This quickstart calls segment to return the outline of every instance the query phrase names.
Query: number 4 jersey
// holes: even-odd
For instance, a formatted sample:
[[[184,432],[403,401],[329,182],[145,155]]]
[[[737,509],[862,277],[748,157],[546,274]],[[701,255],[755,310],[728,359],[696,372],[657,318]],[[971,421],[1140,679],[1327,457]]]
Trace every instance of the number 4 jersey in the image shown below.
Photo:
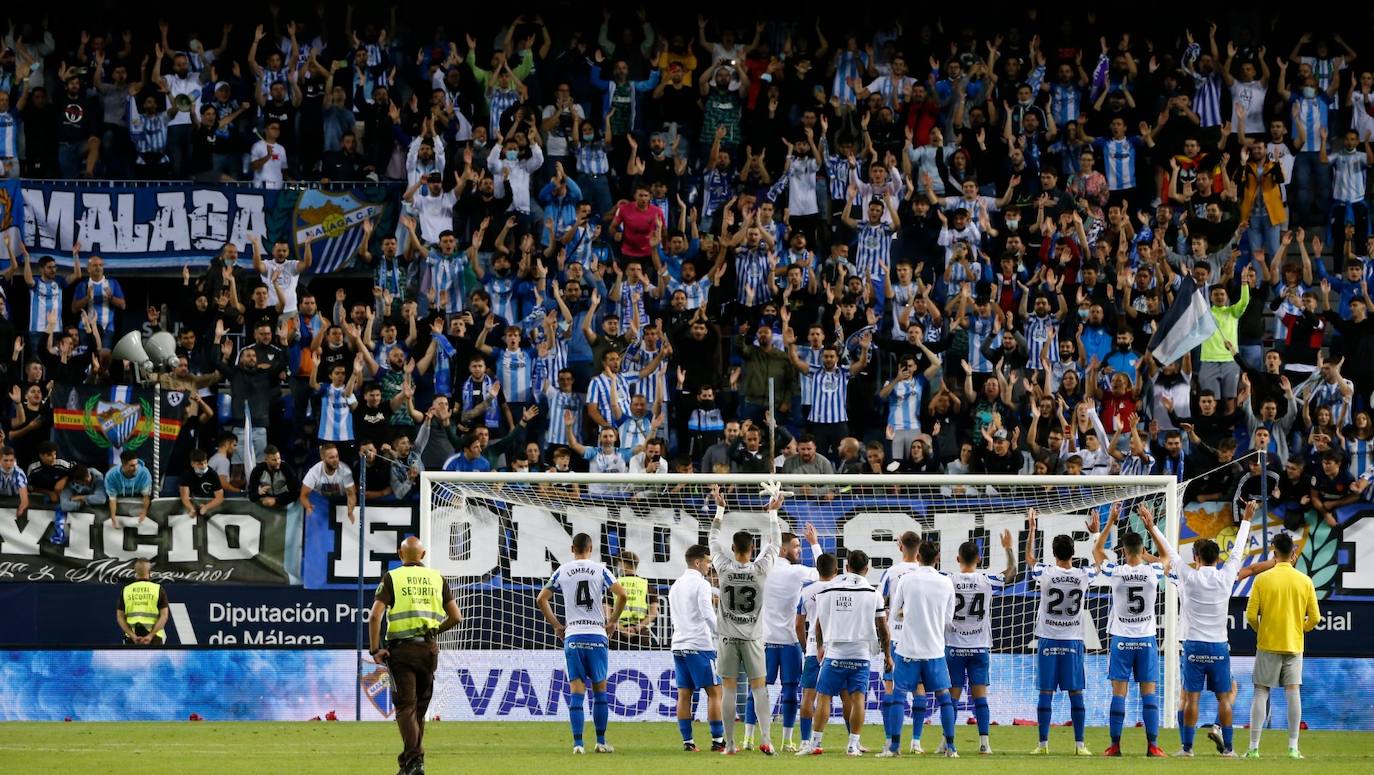
[[[565,636],[594,635],[606,636],[606,622],[603,602],[607,592],[617,581],[604,564],[591,560],[572,560],[561,565],[548,581],[546,587],[560,592],[565,610]]]
[[[1056,565],[1037,563],[1032,570],[1032,579],[1038,586],[1040,591],[1035,628],[1035,637],[1056,640],[1084,640],[1084,600],[1089,584],[1097,575],[1096,567],[1080,568],[1062,568]]]
[[[1108,633],[1113,636],[1137,638],[1156,636],[1157,632],[1156,613],[1156,600],[1158,588],[1163,576],[1162,566],[1157,563],[1130,565],[1109,561],[1103,564],[1099,583],[1112,588],[1111,614],[1109,620]]]
[[[1004,589],[1004,579],[1001,573],[973,572],[947,574],[953,584],[955,592],[955,605],[951,618],[946,627],[945,639],[947,647],[965,649],[969,648],[992,649],[991,597]]]

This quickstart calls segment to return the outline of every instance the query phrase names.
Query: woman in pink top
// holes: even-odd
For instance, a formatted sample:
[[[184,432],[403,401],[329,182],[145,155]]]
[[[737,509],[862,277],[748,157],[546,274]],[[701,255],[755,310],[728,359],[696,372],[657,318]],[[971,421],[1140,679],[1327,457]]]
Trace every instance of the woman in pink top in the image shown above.
[[[656,230],[664,226],[662,211],[656,207],[651,207],[651,197],[647,186],[636,186],[633,203],[623,201],[618,204],[611,225],[612,233],[615,240],[621,243],[621,255],[626,258],[649,258],[651,254],[650,238]]]

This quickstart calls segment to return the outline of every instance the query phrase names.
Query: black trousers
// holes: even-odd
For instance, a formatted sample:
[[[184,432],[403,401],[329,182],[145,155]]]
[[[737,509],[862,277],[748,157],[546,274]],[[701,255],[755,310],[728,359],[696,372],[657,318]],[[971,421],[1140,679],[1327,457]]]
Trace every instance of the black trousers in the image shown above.
[[[398,757],[399,766],[404,769],[416,761],[424,761],[423,739],[425,719],[433,691],[434,677],[438,664],[439,648],[437,642],[405,642],[390,646],[387,666],[391,677],[396,718],[403,743],[403,750]]]

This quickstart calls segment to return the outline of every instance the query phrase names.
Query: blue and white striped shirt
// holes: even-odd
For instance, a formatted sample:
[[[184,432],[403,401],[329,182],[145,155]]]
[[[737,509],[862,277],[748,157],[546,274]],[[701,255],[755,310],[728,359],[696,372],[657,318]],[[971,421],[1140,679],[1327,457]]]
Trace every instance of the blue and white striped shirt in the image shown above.
[[[27,476],[17,465],[7,471],[0,467],[0,496],[9,497],[17,497],[21,489],[27,488]]]
[[[587,405],[595,405],[604,419],[609,423],[614,423],[617,412],[613,411],[611,401],[611,384],[612,378],[603,373],[593,378],[590,382],[586,400]],[[615,374],[616,404],[622,417],[629,414],[631,393],[629,386],[623,376]]]
[[[545,435],[546,446],[569,445],[569,437],[563,421],[564,411],[569,410],[573,412],[573,432],[580,441],[584,405],[584,399],[580,394],[560,391],[551,386],[546,390],[549,420]]]
[[[489,133],[494,137],[500,133],[500,118],[508,109],[519,101],[519,92],[513,89],[502,89],[493,87],[490,91],[489,100]]]
[[[510,321],[517,320],[520,316],[517,312],[514,293],[515,279],[513,275],[505,277],[499,277],[490,272],[482,281],[486,291],[491,296],[491,309],[500,318]]]
[[[689,283],[674,279],[670,277],[667,281],[668,285],[669,297],[680,290],[686,295],[687,302],[686,309],[693,310],[705,305],[712,282],[709,277],[704,277]]]
[[[21,124],[18,113],[13,109],[0,113],[0,159],[15,159],[18,155],[17,145],[19,132]]]
[[[990,373],[994,370],[992,362],[983,353],[982,349],[988,338],[994,336],[994,320],[991,316],[987,317],[981,317],[972,313],[968,318],[968,359],[974,373]]]
[[[1345,451],[1348,461],[1348,469],[1352,476],[1359,479],[1374,471],[1374,440],[1366,440],[1355,437],[1348,437],[1345,442]]]
[[[620,285],[620,292],[617,313],[622,325],[628,327],[632,319],[636,320],[641,327],[649,325],[649,318],[646,307],[646,301],[655,287],[643,281],[632,284],[623,280]]]
[[[1048,358],[1053,362],[1059,358],[1058,345],[1058,321],[1052,313],[1043,317],[1032,314],[1027,316],[1024,325],[1024,332],[1028,353],[1028,361],[1032,369],[1039,369],[1044,348],[1049,347]]]
[[[1332,168],[1332,201],[1347,204],[1364,201],[1365,196],[1365,184],[1366,170],[1368,166],[1365,152],[1361,149],[1349,150],[1342,148],[1327,156]]]
[[[769,253],[766,247],[749,249],[743,248],[736,250],[735,267],[737,278],[737,303],[748,306],[760,306],[772,299],[771,272],[769,262]],[[752,302],[745,290],[754,289]]]
[[[166,149],[167,137],[167,119],[163,113],[145,114],[138,108],[132,96],[129,107],[129,129],[132,142],[139,154],[163,153]],[[144,163],[140,157],[136,163]]]
[[[62,322],[63,295],[66,283],[65,278],[58,277],[50,281],[35,275],[33,286],[30,290],[30,307],[29,330],[35,332],[43,332],[59,330]],[[49,318],[55,314],[58,328],[55,329],[49,325]]]
[[[850,374],[848,368],[838,367],[830,372],[823,368],[811,375],[812,387],[812,401],[809,421],[815,423],[832,423],[847,422],[847,391]]]
[[[1078,121],[1081,115],[1083,92],[1077,82],[1069,83],[1054,82],[1050,86],[1050,112],[1057,125],[1061,127],[1071,121]]]
[[[801,406],[812,406],[813,376],[821,370],[822,366],[821,359],[823,348],[813,348],[808,345],[796,345],[796,356],[808,366],[807,373],[800,375],[801,397]]]
[[[1223,122],[1221,106],[1221,96],[1223,89],[1223,80],[1220,74],[1215,71],[1209,75],[1194,74],[1195,92],[1193,107],[1200,120],[1200,126],[1204,128],[1216,126],[1220,126]]]
[[[832,84],[831,94],[839,99],[842,105],[856,105],[857,97],[856,90],[850,85],[849,79],[859,79],[866,68],[868,63],[868,55],[862,51],[842,50],[836,53],[834,62],[835,72]]]
[[[88,278],[81,283],[76,290],[75,299],[80,300],[90,295],[90,303],[88,308],[95,318],[97,324],[104,332],[114,328],[116,311],[112,300],[125,298],[121,287],[117,280],[108,276],[99,281]]]
[[[642,417],[635,417],[629,414],[623,419],[618,428],[619,446],[622,456],[632,453],[635,447],[644,444],[650,436],[650,429],[653,418],[649,412]]]
[[[900,431],[921,430],[920,417],[924,391],[919,378],[913,377],[907,380],[896,382],[888,396],[889,412],[887,422],[895,430]]]
[[[864,221],[858,225],[855,252],[855,264],[861,277],[868,279],[876,279],[879,275],[879,265],[885,268],[890,265],[890,256],[894,232],[890,225],[882,222],[876,225]]]
[[[321,397],[321,418],[318,430],[318,438],[323,441],[352,441],[354,437],[352,405],[356,404],[356,400],[346,387],[336,387],[330,383],[320,387]]]
[[[1155,467],[1155,461],[1152,455],[1147,451],[1140,456],[1127,454],[1120,464],[1120,475],[1127,476],[1149,475]]]
[[[1322,145],[1320,131],[1328,126],[1330,102],[1323,93],[1312,98],[1298,97],[1293,100],[1298,112],[1294,119],[1294,135],[1296,136],[1300,126],[1304,134],[1304,143],[1298,152],[1320,152]]]
[[[576,150],[577,168],[580,173],[588,175],[605,175],[609,173],[610,166],[604,143],[598,141],[590,143],[582,143],[578,145]]]
[[[464,298],[462,278],[468,262],[466,253],[460,252],[450,256],[446,256],[434,249],[425,261],[430,271],[430,283],[435,293],[435,305],[450,315],[463,311],[464,307]]]
[[[1107,181],[1109,192],[1135,188],[1137,184],[1136,166],[1142,140],[1138,137],[1129,136],[1118,140],[1101,138],[1095,141],[1104,162],[1104,175]]]
[[[844,200],[847,196],[847,189],[852,169],[847,158],[836,154],[830,154],[827,158],[826,163],[829,182],[829,191],[831,200]]]
[[[527,403],[534,401],[533,388],[533,374],[535,355],[532,350],[517,348],[516,350],[502,349],[495,352],[497,376],[501,384],[501,389],[508,402]]]

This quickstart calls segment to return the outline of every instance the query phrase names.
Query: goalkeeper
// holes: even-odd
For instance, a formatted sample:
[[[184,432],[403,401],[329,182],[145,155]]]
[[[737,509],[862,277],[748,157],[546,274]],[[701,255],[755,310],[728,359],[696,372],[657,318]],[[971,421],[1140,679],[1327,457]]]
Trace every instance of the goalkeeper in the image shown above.
[[[712,495],[718,505],[709,532],[709,545],[720,588],[718,627],[720,639],[718,670],[724,685],[724,696],[733,698],[738,675],[742,666],[747,676],[757,718],[768,719],[770,710],[765,679],[766,675],[762,631],[763,586],[777,556],[781,540],[780,524],[777,512],[784,497],[779,483],[764,484],[764,494],[770,498],[767,508],[769,524],[768,541],[755,559],[753,535],[745,530],[735,532],[728,547],[720,540],[726,500],[718,486],[712,485]],[[734,731],[735,716],[733,706],[725,717],[725,755],[735,754]],[[770,756],[774,754],[769,726],[764,725],[759,751]]]
[[[376,592],[369,623],[370,653],[376,663],[387,665],[391,677],[396,718],[403,742],[403,751],[398,757],[400,775],[424,775],[424,721],[432,694],[439,653],[437,635],[459,625],[461,615],[452,591],[439,572],[421,565],[426,553],[419,539],[412,536],[403,541],[398,552],[402,565],[383,576]],[[383,620],[388,622],[385,647],[379,646]]]

